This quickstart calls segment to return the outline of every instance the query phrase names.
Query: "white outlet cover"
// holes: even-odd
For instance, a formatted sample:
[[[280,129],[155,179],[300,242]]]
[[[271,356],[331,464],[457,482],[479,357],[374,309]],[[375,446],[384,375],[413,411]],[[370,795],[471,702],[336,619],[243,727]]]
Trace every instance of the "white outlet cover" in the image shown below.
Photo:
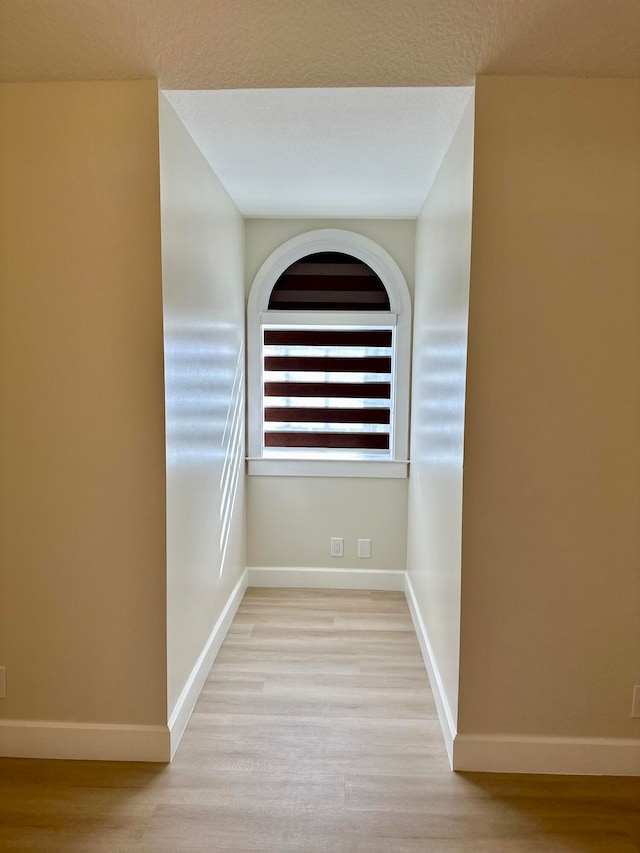
[[[632,704],[631,717],[636,718],[640,718],[640,685],[635,685],[634,687]]]
[[[358,558],[371,558],[371,539],[358,539]]]
[[[6,698],[6,674],[5,667],[0,667],[0,699]]]

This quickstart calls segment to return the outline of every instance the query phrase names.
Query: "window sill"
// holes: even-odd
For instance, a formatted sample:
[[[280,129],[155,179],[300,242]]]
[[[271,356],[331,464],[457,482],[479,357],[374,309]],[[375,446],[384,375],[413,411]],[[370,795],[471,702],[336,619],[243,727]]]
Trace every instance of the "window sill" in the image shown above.
[[[252,476],[328,477],[371,478],[407,478],[409,465],[408,461],[378,460],[332,460],[310,459],[262,459],[248,459],[248,474]]]

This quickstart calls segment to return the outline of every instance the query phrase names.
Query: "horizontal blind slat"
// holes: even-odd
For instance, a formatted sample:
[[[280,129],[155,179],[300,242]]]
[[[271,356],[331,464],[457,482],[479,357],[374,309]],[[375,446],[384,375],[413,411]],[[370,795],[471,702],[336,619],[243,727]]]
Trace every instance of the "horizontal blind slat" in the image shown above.
[[[372,278],[378,282],[377,274],[362,262],[354,258],[346,264],[343,257],[340,261],[330,262],[326,260],[318,262],[313,260],[314,256],[309,256],[308,259],[292,264],[282,275],[279,280],[293,276],[297,277],[316,276],[324,279],[328,277],[332,279],[342,276],[347,276],[351,278]]]
[[[374,306],[373,310],[379,310],[381,305],[387,306],[387,301],[384,294],[348,290],[342,291],[337,290],[325,291],[314,289],[307,290],[290,290],[278,293],[277,297],[272,300],[271,309],[291,310],[294,305],[302,306],[294,310],[305,310],[305,306],[312,304],[324,305],[328,302],[335,306],[341,306],[351,304],[356,304],[360,307],[356,310],[368,310],[368,306]]]
[[[385,295],[385,292],[380,290],[376,278],[371,276],[333,275],[328,281],[326,276],[316,274],[315,270],[306,274],[291,275],[285,274],[278,280],[278,292],[314,290],[332,292],[336,291],[365,292]]]
[[[336,448],[349,449],[389,450],[389,435],[376,433],[361,434],[345,433],[296,433],[265,432],[264,438],[265,446],[270,448],[279,447]]]
[[[303,371],[373,373],[389,374],[391,370],[391,358],[384,356],[357,357],[353,358],[322,356],[315,357],[303,356],[266,356],[264,360],[265,371]]]
[[[368,409],[364,408],[341,408],[337,409],[314,407],[303,408],[295,407],[272,407],[266,406],[264,413],[265,422],[295,421],[300,422],[352,423],[371,424],[390,424],[390,408],[383,408]]]
[[[293,301],[284,303],[274,299],[269,306],[269,310],[286,311],[367,311],[373,312],[389,310],[389,305],[384,303],[374,303],[368,300],[366,302],[350,301],[339,302],[335,301],[330,304],[318,301]]]
[[[392,329],[344,330],[328,330],[305,328],[296,328],[294,329],[264,329],[264,345],[297,345],[320,346],[361,346],[392,347]]]
[[[356,383],[278,382],[266,382],[264,388],[265,396],[286,397],[294,396],[303,397],[346,397],[355,399],[370,398],[391,399],[391,383],[387,382]]]

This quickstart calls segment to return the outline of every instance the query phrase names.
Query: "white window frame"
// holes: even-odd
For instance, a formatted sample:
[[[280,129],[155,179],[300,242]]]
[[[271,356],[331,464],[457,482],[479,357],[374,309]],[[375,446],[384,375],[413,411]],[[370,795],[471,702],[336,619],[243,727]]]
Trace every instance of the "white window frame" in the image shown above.
[[[321,229],[299,235],[285,242],[265,260],[254,279],[247,303],[247,350],[248,474],[256,475],[399,478],[407,476],[408,470],[411,337],[411,301],[406,281],[398,265],[386,250],[373,241],[357,233],[339,229]],[[351,314],[366,328],[368,320],[382,325],[395,322],[396,332],[392,382],[395,407],[392,413],[392,447],[389,459],[334,459],[266,458],[263,454],[262,326],[283,321],[289,324],[302,319],[301,312],[277,312],[268,310],[269,299],[274,285],[289,266],[304,257],[321,252],[340,252],[357,258],[369,266],[379,277],[386,289],[390,304],[390,312],[373,312],[375,317],[366,312]],[[323,319],[332,325],[340,322],[337,312],[303,312],[305,322],[322,323]]]

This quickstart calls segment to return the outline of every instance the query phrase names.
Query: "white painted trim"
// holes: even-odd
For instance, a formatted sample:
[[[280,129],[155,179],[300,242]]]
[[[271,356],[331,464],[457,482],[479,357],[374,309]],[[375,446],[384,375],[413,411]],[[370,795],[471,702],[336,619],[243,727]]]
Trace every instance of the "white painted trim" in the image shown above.
[[[170,717],[168,727],[170,734],[170,756],[173,757],[183,735],[198,698],[232,622],[247,587],[248,572],[246,568],[228,599],[178,699]]]
[[[169,728],[165,725],[148,726],[142,725],[108,724],[48,721],[0,720],[0,755],[6,757],[52,759],[167,762],[170,758]]]
[[[405,572],[405,593],[427,673],[434,697],[440,726],[442,731],[448,756],[453,769],[454,765],[454,743],[456,739],[456,724],[445,691],[437,663],[419,607],[409,574]]]
[[[405,571],[391,570],[357,569],[340,568],[248,567],[248,586],[254,587],[304,588],[403,591]]]
[[[513,735],[476,735],[458,734],[455,739],[453,769],[462,771],[555,774],[640,776],[640,739],[582,738]]]
[[[263,394],[261,356],[261,315],[266,314],[271,291],[279,277],[292,263],[309,254],[327,251],[343,252],[358,258],[368,265],[381,279],[389,295],[391,312],[397,315],[398,330],[395,350],[393,387],[394,391],[394,417],[392,459],[403,460],[408,458],[409,410],[411,351],[411,299],[405,278],[397,263],[383,247],[363,235],[343,229],[319,229],[297,235],[280,246],[263,262],[254,279],[247,302],[247,372],[248,456],[261,459],[263,438],[262,431]]]

